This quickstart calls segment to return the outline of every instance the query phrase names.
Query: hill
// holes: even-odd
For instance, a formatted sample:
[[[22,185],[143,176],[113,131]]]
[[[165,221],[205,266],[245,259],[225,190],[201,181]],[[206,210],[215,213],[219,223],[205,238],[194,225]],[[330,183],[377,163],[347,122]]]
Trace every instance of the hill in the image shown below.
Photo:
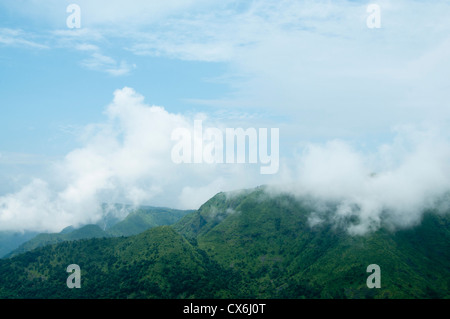
[[[261,298],[279,297],[288,298],[296,297],[339,298],[405,298],[450,297],[450,215],[440,215],[435,212],[427,212],[421,224],[415,228],[391,231],[384,228],[364,236],[351,236],[342,228],[328,222],[311,227],[308,222],[309,213],[314,210],[309,199],[298,200],[289,195],[281,194],[275,196],[267,195],[263,187],[254,191],[231,194],[220,193],[206,203],[195,213],[187,216],[173,227],[192,240],[223,267],[234,269],[243,275],[244,283],[252,297]],[[382,271],[383,289],[368,289],[366,283],[366,267],[372,264],[378,264]]]
[[[65,228],[59,233],[42,233],[37,235],[33,238],[25,242],[15,249],[4,256],[6,259],[34,249],[40,247],[65,241],[70,241],[84,239],[110,237],[129,236],[137,234],[154,227],[173,224],[185,215],[192,212],[188,210],[180,210],[165,208],[147,206],[143,206],[133,210],[122,220],[111,222],[112,218],[110,216],[101,220],[97,225],[86,225],[77,229],[71,226]],[[105,229],[100,228],[99,224],[105,227]]]
[[[181,210],[159,207],[143,206],[130,212],[125,219],[107,229],[107,233],[112,236],[129,236],[138,234],[150,228],[160,226],[173,224],[186,215],[193,212],[192,210]]]
[[[434,211],[427,211],[421,224],[413,228],[393,231],[386,228],[361,236],[351,236],[342,228],[331,222],[325,222],[312,226],[308,221],[314,203],[308,198],[299,199],[287,194],[269,195],[263,187],[252,190],[217,194],[196,211],[187,215],[171,226],[156,227],[137,235],[126,238],[105,238],[66,242],[37,249],[0,262],[0,297],[25,297],[35,294],[43,298],[55,297],[116,298],[345,298],[450,298],[450,214],[439,214]],[[73,263],[79,264],[82,270],[82,289],[67,289],[65,267]],[[381,288],[368,289],[366,266],[377,263],[381,269]]]
[[[128,238],[109,238],[64,242],[57,245],[45,246],[10,259],[0,260],[0,298],[144,298],[199,298],[219,296],[221,289],[231,290],[232,278],[226,282],[219,282],[215,279],[228,273],[168,226],[162,226]],[[66,285],[67,274],[66,267],[70,264],[78,264],[81,269],[81,289],[68,289]]]

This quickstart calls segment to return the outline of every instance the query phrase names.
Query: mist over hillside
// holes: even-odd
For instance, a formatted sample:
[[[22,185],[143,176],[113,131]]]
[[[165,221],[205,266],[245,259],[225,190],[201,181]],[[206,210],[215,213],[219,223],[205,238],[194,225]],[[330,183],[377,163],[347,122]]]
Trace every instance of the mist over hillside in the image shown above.
[[[312,209],[317,203],[310,199],[299,199],[289,193],[268,195],[267,186],[229,193],[219,193],[201,206],[199,210],[189,213],[172,226],[155,227],[140,234],[129,237],[88,239],[64,242],[39,248],[12,258],[0,260],[0,297],[5,298],[27,298],[31,296],[42,298],[337,298],[450,298],[450,214],[431,210],[424,213],[420,224],[402,230],[382,226],[364,234],[349,234],[347,227],[328,218],[314,224],[311,219]],[[65,288],[66,266],[74,263],[81,266],[82,289],[73,290]],[[377,264],[381,269],[381,289],[370,289],[366,284],[367,266]]]

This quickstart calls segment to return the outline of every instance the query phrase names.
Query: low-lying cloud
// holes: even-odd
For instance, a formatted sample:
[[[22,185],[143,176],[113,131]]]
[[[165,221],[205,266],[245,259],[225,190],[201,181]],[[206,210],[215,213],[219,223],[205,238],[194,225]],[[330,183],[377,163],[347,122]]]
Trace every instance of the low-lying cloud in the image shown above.
[[[68,226],[78,226],[99,221],[105,213],[102,207],[103,203],[141,204],[191,209],[196,208],[218,192],[253,187],[263,184],[273,184],[277,190],[288,191],[300,197],[313,198],[316,205],[310,216],[310,225],[315,226],[328,219],[347,228],[350,234],[361,234],[384,225],[396,228],[411,226],[420,222],[424,210],[433,206],[450,191],[450,146],[448,132],[433,127],[417,128],[404,126],[397,128],[396,136],[392,143],[382,145],[374,152],[367,152],[341,140],[334,140],[324,143],[308,144],[302,148],[303,152],[294,160],[292,154],[281,154],[279,174],[264,176],[259,173],[259,165],[239,164],[175,164],[171,159],[171,151],[174,144],[171,137],[173,130],[182,127],[191,130],[196,117],[207,118],[203,113],[190,116],[171,113],[159,106],[146,105],[143,96],[128,87],[115,91],[113,101],[105,110],[105,121],[86,126],[80,137],[82,146],[70,152],[61,160],[51,165],[51,176],[35,178],[16,192],[0,196],[0,231],[7,230],[59,231]],[[219,127],[224,127],[224,123],[208,119]],[[332,202],[333,206],[321,205]]]
[[[202,203],[220,191],[250,186],[258,179],[257,168],[248,170],[244,165],[207,164],[177,165],[171,159],[171,150],[174,143],[171,139],[171,134],[174,129],[182,127],[192,130],[193,118],[168,112],[163,107],[146,105],[143,96],[128,87],[114,92],[114,99],[105,111],[106,121],[86,126],[80,137],[81,147],[70,152],[60,161],[51,165],[52,176],[36,178],[16,192],[0,196],[0,230],[10,230],[59,231],[70,225],[77,226],[98,221],[104,213],[102,203],[123,203],[135,205],[143,204],[191,209],[199,207]]]
[[[281,189],[302,197],[313,198],[317,206],[310,216],[310,225],[315,226],[328,219],[346,228],[350,234],[362,234],[380,227],[402,228],[417,225],[427,209],[444,210],[443,202],[450,190],[450,145],[447,133],[435,128],[422,128],[402,127],[397,129],[397,134],[393,143],[380,146],[375,153],[366,153],[357,149],[344,141],[335,140],[322,144],[310,144],[306,146],[291,177]],[[321,205],[326,202],[330,205]]]

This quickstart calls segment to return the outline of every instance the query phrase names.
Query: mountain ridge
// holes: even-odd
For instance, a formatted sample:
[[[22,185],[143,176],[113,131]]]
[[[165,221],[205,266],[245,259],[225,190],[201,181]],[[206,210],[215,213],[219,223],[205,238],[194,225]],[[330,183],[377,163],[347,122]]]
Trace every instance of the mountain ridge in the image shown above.
[[[90,224],[77,228],[72,226],[68,226],[58,233],[41,233],[21,244],[20,246],[6,254],[3,258],[9,258],[34,249],[40,247],[65,241],[95,238],[129,236],[138,234],[150,228],[165,225],[170,225],[186,214],[193,212],[190,210],[180,210],[161,207],[146,206],[142,206],[130,211],[128,215],[123,219],[113,223],[109,222],[109,227],[102,229],[100,225],[104,226],[107,222],[100,221],[98,224]]]
[[[72,298],[81,294],[64,287],[66,275],[64,267],[71,263],[78,263],[82,270],[84,298],[245,298],[254,299],[277,298],[417,298],[450,298],[450,214],[440,214],[431,210],[425,213],[421,224],[413,228],[394,230],[382,228],[364,235],[350,235],[345,229],[327,221],[311,226],[308,218],[312,212],[309,200],[302,200],[286,193],[268,194],[264,187],[241,192],[216,194],[196,211],[188,214],[171,226],[160,226],[129,237],[86,239],[42,247],[6,260],[0,260],[0,297],[14,296],[23,298],[37,294],[43,298],[53,297]],[[366,286],[367,266],[377,264],[381,269],[381,289],[371,289]],[[22,288],[17,288],[18,280],[22,280]],[[163,253],[167,250],[172,250],[169,255]]]

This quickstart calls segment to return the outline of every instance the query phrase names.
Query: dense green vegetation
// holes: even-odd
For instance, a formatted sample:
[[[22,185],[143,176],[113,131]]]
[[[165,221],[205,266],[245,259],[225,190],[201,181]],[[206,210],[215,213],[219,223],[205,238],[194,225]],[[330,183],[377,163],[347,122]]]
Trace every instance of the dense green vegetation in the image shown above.
[[[76,229],[70,226],[66,228],[59,233],[42,233],[27,241],[14,250],[4,256],[9,258],[34,249],[48,245],[68,241],[95,238],[114,237],[135,235],[153,227],[173,224],[181,218],[192,211],[180,210],[147,206],[143,206],[131,211],[122,221],[116,221],[112,222],[107,220],[103,220],[99,223],[104,226],[104,230],[98,225],[86,225],[78,229]]]
[[[227,272],[189,243],[179,234],[167,226],[162,226],[128,238],[107,238],[65,242],[36,249],[8,260],[0,260],[0,298],[163,298],[220,297],[221,290],[232,290],[233,279],[230,274],[226,282],[216,281],[221,276],[226,276]],[[68,289],[66,285],[67,276],[66,267],[74,263],[81,267],[82,289]]]
[[[250,193],[246,192],[233,196],[221,193],[217,195],[200,208],[196,213],[187,216],[174,226],[179,232],[197,242],[199,248],[204,250],[224,267],[229,267],[243,274],[242,287],[246,287],[250,297],[265,298],[273,297],[294,298],[405,298],[450,297],[450,221],[448,214],[443,217],[429,211],[419,227],[393,232],[383,229],[365,236],[349,236],[344,229],[338,228],[334,224],[326,223],[311,228],[306,221],[311,209],[308,204],[308,200],[300,201],[288,195],[268,196],[261,187]],[[366,267],[371,264],[378,264],[382,270],[382,289],[369,289],[366,285]]]
[[[392,231],[384,228],[364,236],[350,236],[342,229],[329,222],[324,222],[311,228],[307,221],[311,210],[308,200],[300,200],[288,195],[267,195],[263,187],[254,190],[230,194],[220,193],[208,201],[197,211],[187,215],[172,226],[156,227],[134,236],[73,241],[42,247],[10,259],[0,260],[0,297],[5,298],[235,298],[450,298],[450,214],[441,215],[431,211],[426,213],[422,223],[415,228]],[[73,262],[81,267],[82,289],[68,289],[66,267]],[[369,264],[378,264],[381,268],[381,289],[369,289],[365,282],[370,274],[365,271]]]

